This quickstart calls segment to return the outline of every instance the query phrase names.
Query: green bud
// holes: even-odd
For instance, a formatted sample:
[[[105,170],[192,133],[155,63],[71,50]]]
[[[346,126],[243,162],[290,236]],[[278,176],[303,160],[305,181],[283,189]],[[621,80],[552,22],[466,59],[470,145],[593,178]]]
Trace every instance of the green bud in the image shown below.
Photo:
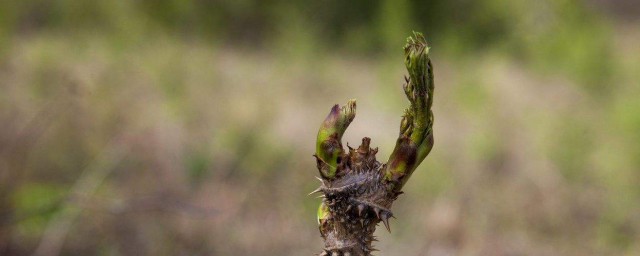
[[[385,179],[397,185],[392,189],[399,191],[409,178],[412,173],[428,154],[433,146],[433,115],[431,109],[433,98],[434,85],[433,78],[433,71],[429,57],[429,48],[424,37],[421,33],[414,32],[414,36],[407,39],[407,43],[404,48],[405,56],[405,65],[409,74],[404,87],[405,93],[410,102],[410,107],[406,110],[403,116],[400,127],[400,137],[397,142],[394,150],[389,159],[385,172]]]
[[[329,217],[330,211],[329,213],[329,208],[323,203],[321,203],[317,211],[317,217],[318,225],[321,225],[323,221],[327,219]]]
[[[321,175],[325,178],[333,178],[335,175],[344,153],[341,142],[341,138],[349,125],[355,117],[356,105],[355,99],[353,99],[348,101],[347,105],[341,107],[336,104],[331,110],[331,111],[322,124],[317,135],[316,150],[316,155]]]

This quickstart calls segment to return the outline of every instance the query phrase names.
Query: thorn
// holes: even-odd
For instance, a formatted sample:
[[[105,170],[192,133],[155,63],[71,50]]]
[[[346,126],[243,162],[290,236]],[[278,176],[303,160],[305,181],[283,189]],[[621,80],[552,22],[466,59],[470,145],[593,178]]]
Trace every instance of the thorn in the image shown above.
[[[365,205],[361,204],[359,205],[358,206],[358,215],[361,216],[362,216],[362,213],[365,208]]]
[[[317,196],[316,198],[324,198],[327,196],[323,195],[319,195],[321,196]]]
[[[400,191],[398,193],[397,191],[394,195],[394,199],[396,199],[401,195],[405,193],[401,191]]]
[[[390,228],[388,220],[389,218],[388,213],[384,212],[381,219],[384,225],[390,234]]]
[[[316,176],[314,177],[320,181],[320,182],[324,182],[325,181],[321,178]]]
[[[352,206],[353,205],[349,204],[346,209],[346,211],[347,211],[351,210]]]
[[[322,192],[322,187],[320,187],[316,189],[308,194],[308,196],[309,196],[316,193],[321,192]]]
[[[374,211],[378,219],[379,218],[380,220],[380,209],[378,208],[374,208]]]

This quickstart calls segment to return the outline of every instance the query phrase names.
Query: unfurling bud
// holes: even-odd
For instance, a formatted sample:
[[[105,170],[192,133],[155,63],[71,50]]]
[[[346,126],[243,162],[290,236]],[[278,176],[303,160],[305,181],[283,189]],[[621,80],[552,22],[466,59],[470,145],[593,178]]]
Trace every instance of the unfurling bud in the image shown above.
[[[414,36],[407,39],[407,43],[404,48],[405,54],[405,64],[410,77],[405,78],[406,83],[403,87],[406,95],[410,102],[410,106],[405,112],[402,119],[400,127],[400,136],[397,141],[395,149],[389,159],[385,172],[385,179],[395,185],[393,190],[399,191],[409,178],[412,173],[422,161],[430,151],[433,146],[433,116],[431,109],[433,98],[434,85],[433,78],[433,71],[429,57],[429,48],[422,34],[414,32]]]
[[[355,117],[356,103],[355,99],[353,99],[348,101],[347,105],[340,107],[336,103],[329,114],[325,119],[320,128],[317,136],[316,147],[316,155],[318,167],[321,175],[325,178],[331,178],[335,177],[338,166],[341,163],[344,152],[341,141],[342,136]]]

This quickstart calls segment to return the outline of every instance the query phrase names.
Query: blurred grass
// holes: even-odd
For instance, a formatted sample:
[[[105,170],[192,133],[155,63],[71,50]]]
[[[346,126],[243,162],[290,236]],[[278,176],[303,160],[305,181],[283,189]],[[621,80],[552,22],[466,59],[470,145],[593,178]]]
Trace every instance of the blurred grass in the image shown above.
[[[316,130],[332,104],[358,98],[358,115],[344,139],[354,145],[367,135],[380,150],[380,161],[387,161],[405,102],[400,85],[404,73],[400,48],[411,29],[425,31],[432,46],[436,77],[436,147],[406,186],[406,193],[395,206],[394,234],[379,233],[381,251],[387,255],[635,255],[640,253],[640,168],[640,114],[639,95],[640,41],[637,23],[617,22],[615,14],[596,12],[598,5],[576,1],[541,1],[533,4],[522,1],[400,1],[331,1],[307,4],[297,1],[236,1],[232,3],[189,1],[94,1],[3,1],[0,8],[0,255],[29,255],[38,247],[48,226],[68,207],[81,208],[59,253],[65,255],[311,255],[321,247],[314,216],[319,200],[305,195],[316,187],[313,146]],[[121,161],[114,162],[103,182],[89,195],[75,195],[70,188],[113,148],[127,152]]]

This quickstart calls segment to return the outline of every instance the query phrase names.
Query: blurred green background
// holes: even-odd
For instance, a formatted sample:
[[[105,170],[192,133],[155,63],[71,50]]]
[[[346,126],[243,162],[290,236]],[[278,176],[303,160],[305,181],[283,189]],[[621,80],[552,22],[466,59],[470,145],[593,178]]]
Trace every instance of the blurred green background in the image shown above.
[[[314,150],[316,130],[333,104],[358,98],[358,115],[342,140],[356,146],[364,135],[372,138],[372,145],[380,147],[379,160],[385,162],[395,141],[402,110],[408,104],[401,89],[404,71],[402,46],[412,30],[424,32],[430,44],[436,79],[434,149],[405,186],[405,193],[394,205],[393,234],[378,229],[380,255],[640,255],[640,65],[640,4],[632,0],[481,0],[288,1],[122,0],[98,1],[61,0],[0,1],[0,255],[314,255],[322,246],[314,215],[320,200],[306,195],[317,186]]]

